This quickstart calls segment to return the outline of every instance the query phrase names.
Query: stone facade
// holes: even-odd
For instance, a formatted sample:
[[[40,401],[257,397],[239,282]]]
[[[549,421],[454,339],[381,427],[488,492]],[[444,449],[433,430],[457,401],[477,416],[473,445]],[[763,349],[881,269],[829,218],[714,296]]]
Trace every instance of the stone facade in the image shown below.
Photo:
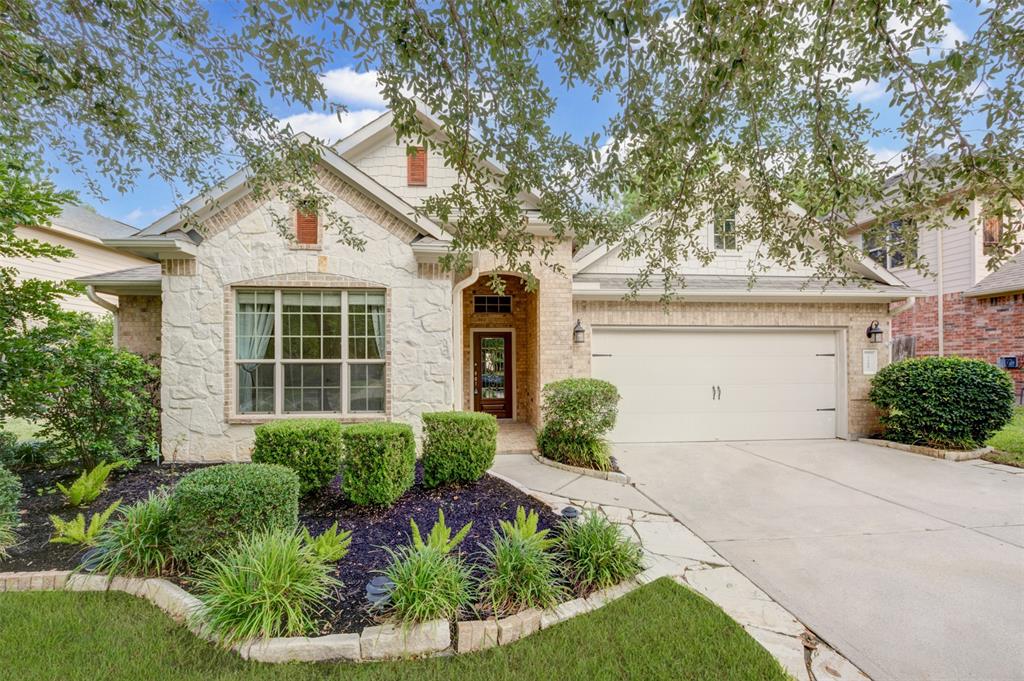
[[[982,359],[995,364],[999,357],[1014,356],[1018,358],[1018,366],[1024,367],[1024,294],[1009,295],[987,298],[969,298],[960,293],[950,293],[943,297],[944,354]],[[892,318],[892,339],[913,336],[916,357],[938,355],[938,299],[936,295],[917,299],[912,307]],[[1019,399],[1024,386],[1024,368],[1007,371],[1015,382],[1015,391]]]
[[[250,455],[254,423],[284,416],[235,416],[232,382],[233,334],[233,292],[237,286],[253,286],[337,289],[373,287],[387,291],[388,396],[386,413],[358,418],[388,419],[410,423],[419,433],[421,412],[452,408],[452,312],[450,279],[434,275],[424,277],[409,245],[414,233],[402,222],[339,178],[323,176],[324,186],[336,196],[332,208],[346,217],[367,244],[361,252],[337,243],[327,233],[319,249],[293,249],[273,224],[269,208],[288,215],[287,205],[258,205],[247,198],[226,207],[207,222],[193,268],[165,269],[163,276],[162,377],[163,456],[180,461],[246,460]]]
[[[679,302],[666,304],[656,301],[590,301],[576,300],[572,307],[575,317],[581,320],[587,332],[585,343],[572,345],[573,373],[578,376],[589,376],[591,364],[590,342],[594,326],[621,325],[728,327],[795,327],[845,330],[846,344],[847,421],[849,436],[856,437],[878,432],[877,412],[867,398],[871,377],[862,373],[862,350],[883,348],[870,343],[864,332],[872,320],[887,320],[888,312],[886,304],[774,303]],[[888,360],[888,352],[879,352],[880,366]]]
[[[140,355],[148,359],[156,360],[161,354],[162,301],[160,296],[147,296],[123,295],[119,298],[117,320],[117,346]]]

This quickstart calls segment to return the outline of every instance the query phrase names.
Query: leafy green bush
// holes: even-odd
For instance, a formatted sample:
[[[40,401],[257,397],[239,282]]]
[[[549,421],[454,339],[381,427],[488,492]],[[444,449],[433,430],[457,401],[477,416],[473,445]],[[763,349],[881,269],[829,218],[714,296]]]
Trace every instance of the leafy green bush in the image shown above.
[[[121,504],[120,498],[109,506],[103,511],[92,514],[87,523],[83,513],[78,513],[75,518],[66,521],[55,515],[50,515],[50,520],[54,527],[54,533],[49,542],[54,543],[90,546],[95,546],[110,517]]]
[[[17,507],[22,491],[22,486],[19,478],[0,464],[0,559],[7,558],[7,549],[14,545],[16,540],[15,528],[18,524],[18,516]]]
[[[225,464],[195,471],[183,477],[174,488],[170,501],[170,537],[175,559],[188,563],[235,545],[239,534],[247,535],[262,531],[277,530],[294,531],[298,523],[299,481],[294,471],[277,464]]]
[[[122,459],[138,459],[154,449],[159,418],[153,395],[158,383],[159,370],[133,353],[115,349],[98,333],[89,333],[78,337],[61,350],[57,374],[41,415],[43,424],[41,434],[57,448],[77,460],[83,468],[91,468],[98,462]]]
[[[1006,372],[981,360],[952,357],[925,357],[904,360],[890,364],[879,371],[873,379],[869,399],[883,411],[881,421],[885,429],[885,437],[898,442],[966,449],[979,447],[992,435],[1008,423],[1013,415],[1014,395],[1012,381]]]
[[[482,477],[493,463],[497,444],[497,420],[493,415],[477,412],[452,412],[423,413],[422,417],[424,425],[423,465],[425,486],[433,487],[449,483],[464,483],[476,481]]]
[[[328,486],[340,470],[342,454],[341,426],[338,422],[326,419],[301,419],[297,420],[278,420],[255,427],[255,441],[251,460],[255,463],[267,463],[283,465],[295,471],[300,480],[300,494],[304,495]]]
[[[602,515],[592,511],[585,514],[581,519],[564,521],[560,527],[559,548],[564,558],[567,575],[578,588],[585,593],[595,590],[610,587],[638,574],[642,569],[642,549],[636,544],[623,537],[618,528]]]
[[[415,474],[415,442],[412,430],[407,424],[381,422],[355,425],[344,428],[342,432],[345,453],[342,467],[343,491],[354,504],[383,506],[391,504],[413,485]]]
[[[126,460],[107,463],[100,463],[90,470],[82,472],[79,476],[70,486],[66,486],[61,483],[57,483],[56,487],[65,498],[67,503],[72,506],[77,506],[90,503],[98,497],[106,488],[109,475],[116,468],[126,465]]]
[[[96,541],[99,555],[94,570],[110,575],[154,576],[164,573],[172,561],[170,542],[170,507],[168,494],[162,491],[149,493],[148,498],[121,510],[120,516],[107,526]]]
[[[538,530],[539,515],[534,511],[527,512],[520,505],[513,522],[499,521],[500,531],[494,531],[492,547],[484,549],[489,563],[484,567],[481,588],[482,596],[496,616],[514,613],[529,608],[547,608],[555,606],[564,597],[566,590],[558,582],[559,565],[556,557],[550,550],[558,543],[549,536],[549,529]]]
[[[205,606],[200,616],[211,631],[222,643],[231,644],[260,637],[265,638],[316,633],[315,613],[340,582],[331,576],[333,566],[322,560],[304,539],[293,531],[279,528],[242,537],[238,545],[204,563],[197,573],[198,597]]]
[[[443,618],[452,619],[473,600],[473,582],[470,570],[463,560],[451,552],[469,533],[472,524],[467,524],[452,538],[451,529],[446,526],[443,514],[439,509],[439,518],[425,540],[421,535],[417,524],[410,518],[412,544],[395,550],[385,547],[390,557],[390,563],[383,573],[392,583],[387,605],[389,615],[393,620],[404,623],[423,622]]]
[[[543,402],[542,413],[544,424],[537,438],[538,449],[547,457],[566,464],[602,470],[610,469],[609,448],[603,437],[615,426],[620,395],[614,385],[602,380],[587,378],[573,378],[550,383],[544,386],[542,394]]]

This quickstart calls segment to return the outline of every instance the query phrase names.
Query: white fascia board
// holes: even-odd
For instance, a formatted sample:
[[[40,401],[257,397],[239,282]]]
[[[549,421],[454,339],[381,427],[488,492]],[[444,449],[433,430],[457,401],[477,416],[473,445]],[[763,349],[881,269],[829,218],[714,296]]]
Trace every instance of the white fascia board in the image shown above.
[[[774,302],[811,303],[823,300],[831,300],[845,302],[889,302],[922,295],[918,292],[910,290],[897,292],[864,290],[824,291],[807,290],[803,291],[752,291],[743,293],[732,290],[708,290],[692,291],[684,288],[673,293],[673,299],[683,302],[697,300],[720,302]],[[573,299],[592,300],[621,300],[632,294],[628,289],[600,289],[573,283],[572,293]],[[634,298],[641,300],[660,300],[665,294],[661,291],[639,291]]]
[[[197,246],[193,243],[179,239],[171,238],[130,238],[106,239],[102,241],[103,245],[117,250],[130,252],[152,260],[179,259],[193,259],[197,252]]]

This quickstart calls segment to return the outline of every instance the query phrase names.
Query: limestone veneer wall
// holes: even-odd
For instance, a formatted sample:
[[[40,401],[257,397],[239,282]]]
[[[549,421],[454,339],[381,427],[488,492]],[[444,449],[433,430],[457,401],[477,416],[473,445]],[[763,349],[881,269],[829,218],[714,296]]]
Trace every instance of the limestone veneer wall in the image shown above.
[[[345,216],[367,244],[362,252],[337,243],[328,231],[318,249],[297,248],[274,227],[267,204],[257,205],[246,197],[227,207],[204,224],[205,237],[193,262],[163,268],[162,377],[163,455],[179,461],[215,461],[246,460],[250,455],[254,424],[273,418],[234,415],[231,323],[234,286],[238,284],[326,288],[355,286],[385,288],[388,296],[388,331],[387,414],[363,418],[395,420],[411,424],[419,435],[421,412],[453,408],[451,280],[418,266],[409,244],[415,233],[345,181],[323,174],[320,181],[335,197],[333,209]],[[285,204],[273,205],[280,215],[291,213]]]
[[[573,345],[573,373],[578,376],[589,376],[591,371],[591,354],[590,343],[594,326],[610,325],[732,327],[793,327],[846,329],[846,373],[848,396],[847,420],[849,435],[855,437],[878,432],[878,412],[867,399],[871,376],[864,375],[862,369],[862,350],[871,348],[879,351],[879,369],[888,362],[889,354],[884,345],[870,343],[865,332],[872,320],[883,322],[888,318],[888,306],[883,303],[740,303],[718,302],[674,302],[666,305],[658,301],[590,301],[576,300],[573,305],[574,315],[582,321],[587,331],[585,343]]]

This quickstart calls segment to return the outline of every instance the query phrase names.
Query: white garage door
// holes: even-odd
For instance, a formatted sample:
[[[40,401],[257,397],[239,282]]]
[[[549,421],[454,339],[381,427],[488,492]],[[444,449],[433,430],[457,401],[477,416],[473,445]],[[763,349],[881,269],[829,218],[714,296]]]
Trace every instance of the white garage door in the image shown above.
[[[826,438],[836,436],[836,334],[830,331],[662,329],[644,328],[594,328],[592,340],[592,376],[615,383],[622,396],[617,425],[610,438],[616,442],[652,442]]]

